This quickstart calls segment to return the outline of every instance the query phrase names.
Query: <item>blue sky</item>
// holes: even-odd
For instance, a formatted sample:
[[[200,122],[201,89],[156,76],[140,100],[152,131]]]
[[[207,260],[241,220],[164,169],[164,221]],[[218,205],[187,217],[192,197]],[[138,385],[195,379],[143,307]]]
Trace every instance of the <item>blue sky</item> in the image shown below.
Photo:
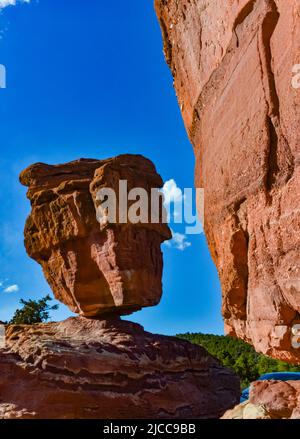
[[[170,73],[163,58],[161,35],[151,0],[117,0],[110,2],[67,0],[62,1],[44,0],[32,1],[3,8],[0,17],[0,64],[5,65],[7,72],[7,89],[0,89],[0,146],[1,150],[0,167],[0,320],[10,319],[21,298],[40,297],[48,293],[49,289],[37,264],[28,258],[23,246],[23,229],[30,207],[25,195],[27,191],[18,183],[18,173],[33,162],[61,163],[81,157],[103,158],[123,153],[140,153],[152,160],[165,181],[173,179],[179,187],[193,187],[194,159],[192,147],[187,137],[178,107]],[[175,243],[170,247],[164,246],[164,295],[160,305],[132,315],[130,319],[142,323],[147,330],[168,334],[190,331],[222,333],[221,296],[218,277],[208,251],[204,235],[188,236],[189,245],[180,250]],[[52,316],[58,320],[70,315],[67,309],[62,305]],[[174,232],[183,234],[182,226],[174,225]],[[0,0],[2,6],[10,0]]]

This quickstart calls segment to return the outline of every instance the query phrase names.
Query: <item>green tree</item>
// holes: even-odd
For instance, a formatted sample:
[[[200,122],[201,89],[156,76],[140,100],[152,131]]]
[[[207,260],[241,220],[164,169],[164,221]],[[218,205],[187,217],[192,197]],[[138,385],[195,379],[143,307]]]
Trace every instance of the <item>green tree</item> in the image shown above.
[[[220,336],[208,334],[194,333],[195,334],[188,333],[177,335],[181,338],[202,346],[224,366],[231,369],[240,377],[242,388],[248,387],[249,384],[254,381],[262,375],[270,372],[293,371],[300,372],[300,366],[293,365],[267,357],[256,352],[252,346],[240,340],[227,336]]]
[[[58,309],[58,305],[51,306],[47,303],[53,299],[48,295],[43,298],[39,300],[28,300],[28,301],[21,299],[20,304],[24,306],[20,309],[17,309],[14,315],[9,324],[26,324],[30,325],[47,321],[50,317],[50,311],[56,310]]]

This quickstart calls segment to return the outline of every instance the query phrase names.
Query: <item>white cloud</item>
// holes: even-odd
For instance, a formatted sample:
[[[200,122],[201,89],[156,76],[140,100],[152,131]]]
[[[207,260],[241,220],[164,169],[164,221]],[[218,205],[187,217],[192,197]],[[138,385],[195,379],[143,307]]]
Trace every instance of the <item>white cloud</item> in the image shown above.
[[[165,242],[165,243],[168,247],[172,247],[177,249],[181,251],[183,251],[185,250],[192,245],[191,242],[188,241],[186,235],[180,233],[174,232],[171,228],[172,236],[172,240],[168,241]]]
[[[2,9],[8,6],[14,6],[18,3],[30,3],[31,0],[0,0],[0,9]]]
[[[183,202],[185,198],[181,189],[177,185],[176,181],[173,179],[169,179],[171,180],[166,181],[161,191],[164,196],[164,205],[167,211],[168,216],[168,220],[174,219],[178,223],[182,222],[183,208]]]
[[[165,199],[165,204],[169,204],[173,202],[175,203],[178,202],[182,202],[183,198],[183,195],[181,190],[177,185],[174,179],[169,179],[171,180],[166,181],[162,189]]]
[[[14,293],[19,291],[19,286],[15,284],[14,285],[8,286],[8,287],[4,289],[4,293]]]

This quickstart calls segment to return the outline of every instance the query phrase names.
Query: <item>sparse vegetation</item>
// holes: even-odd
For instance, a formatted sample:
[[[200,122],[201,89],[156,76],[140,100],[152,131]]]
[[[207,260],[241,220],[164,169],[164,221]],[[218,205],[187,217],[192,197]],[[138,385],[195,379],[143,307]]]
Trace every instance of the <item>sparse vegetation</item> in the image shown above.
[[[21,299],[19,304],[23,305],[21,309],[17,309],[14,315],[9,324],[26,324],[30,325],[38,323],[46,322],[50,317],[50,312],[58,309],[58,304],[50,306],[48,303],[53,299],[48,295],[43,298],[39,300],[27,300]]]

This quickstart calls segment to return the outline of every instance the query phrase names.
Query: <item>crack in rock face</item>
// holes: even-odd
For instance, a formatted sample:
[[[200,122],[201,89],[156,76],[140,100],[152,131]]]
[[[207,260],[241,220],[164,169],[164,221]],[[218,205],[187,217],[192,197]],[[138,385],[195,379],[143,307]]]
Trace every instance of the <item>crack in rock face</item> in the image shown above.
[[[167,59],[174,77],[174,84],[187,131],[194,148],[196,159],[195,183],[205,189],[205,230],[211,254],[218,269],[223,295],[223,312],[226,332],[253,344],[257,351],[293,363],[300,364],[300,351],[292,346],[292,327],[300,322],[300,172],[299,168],[300,146],[299,122],[300,118],[300,93],[292,87],[292,68],[300,59],[299,43],[300,35],[300,6],[298,1],[270,0],[233,0],[226,2],[198,0],[155,0],[155,7],[162,27]]]
[[[98,223],[96,211],[100,207],[97,195],[99,190],[108,188],[118,194],[120,180],[126,180],[128,193],[132,188],[142,188],[149,196],[150,201],[151,190],[161,188],[163,183],[153,164],[142,156],[123,155],[112,159],[102,160],[83,159],[62,165],[51,166],[39,163],[31,166],[22,173],[20,179],[23,184],[29,187],[28,194],[32,206],[32,210],[25,227],[25,244],[28,254],[42,266],[44,274],[57,299],[66,304],[73,312],[89,317],[112,314],[129,314],[144,307],[156,305],[160,300],[162,293],[162,253],[160,247],[163,241],[171,238],[171,233],[167,224],[162,222],[154,223],[121,223],[117,217],[115,222]]]

